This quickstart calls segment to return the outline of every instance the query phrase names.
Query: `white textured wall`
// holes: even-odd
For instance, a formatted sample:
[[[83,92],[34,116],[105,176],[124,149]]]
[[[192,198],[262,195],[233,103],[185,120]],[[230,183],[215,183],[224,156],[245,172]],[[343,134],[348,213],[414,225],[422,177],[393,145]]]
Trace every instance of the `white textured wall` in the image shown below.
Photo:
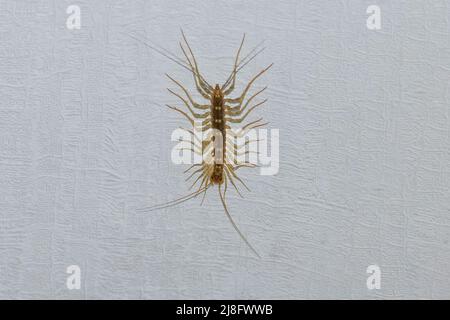
[[[0,1],[0,298],[409,298],[450,298],[450,156],[449,83],[450,69],[449,5],[447,1],[260,1],[21,1]],[[231,227],[220,205],[216,191],[210,192],[202,208],[198,199],[169,209],[142,215],[135,209],[170,200],[188,192],[181,167],[170,163],[170,132],[185,121],[160,106],[177,101],[165,90],[172,86],[164,75],[166,71],[193,88],[191,79],[185,70],[130,38],[130,34],[149,40],[179,54],[180,27],[184,27],[208,80],[221,82],[226,78],[243,31],[247,33],[247,50],[265,38],[267,50],[240,73],[239,88],[255,73],[272,61],[276,65],[254,87],[269,85],[267,106],[259,111],[274,128],[280,128],[280,170],[277,176],[260,176],[255,169],[241,173],[252,190],[242,200],[230,191],[229,206],[236,220],[263,258],[255,258]],[[366,7],[372,3],[382,6],[382,30],[373,32],[366,28]],[[65,288],[66,266],[77,263],[82,269],[82,289],[70,291]],[[366,267],[377,263],[382,269],[382,290],[370,291],[366,288]],[[69,31],[65,26],[67,5],[81,5],[82,30]]]

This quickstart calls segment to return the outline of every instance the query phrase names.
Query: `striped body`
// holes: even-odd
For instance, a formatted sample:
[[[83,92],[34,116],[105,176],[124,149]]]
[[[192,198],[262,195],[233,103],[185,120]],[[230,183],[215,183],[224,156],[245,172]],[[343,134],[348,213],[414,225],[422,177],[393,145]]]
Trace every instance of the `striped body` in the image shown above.
[[[213,171],[211,177],[211,182],[218,184],[222,184],[224,180],[223,171],[225,159],[226,141],[225,125],[224,106],[224,94],[217,83],[212,93],[211,102],[211,126],[216,134],[212,138],[213,140],[220,138],[222,143],[218,143],[218,141],[214,141],[213,158],[214,156]]]

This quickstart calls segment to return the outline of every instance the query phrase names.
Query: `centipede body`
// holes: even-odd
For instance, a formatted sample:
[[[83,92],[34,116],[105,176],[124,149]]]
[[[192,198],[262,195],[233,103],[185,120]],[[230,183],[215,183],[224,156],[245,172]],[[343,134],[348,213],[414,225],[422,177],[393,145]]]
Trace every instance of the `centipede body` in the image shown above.
[[[248,189],[240,177],[236,174],[236,170],[242,167],[255,167],[255,164],[248,162],[239,163],[229,160],[231,154],[235,154],[242,150],[242,146],[238,146],[226,134],[232,129],[230,124],[241,124],[253,110],[265,103],[267,99],[250,106],[250,102],[267,88],[260,90],[247,98],[248,93],[254,81],[269,69],[272,64],[262,70],[250,80],[240,95],[234,98],[228,97],[235,91],[236,73],[257,55],[248,55],[240,61],[239,59],[245,38],[244,34],[236,55],[232,72],[223,85],[216,84],[213,88],[200,73],[196,59],[183,31],[181,31],[184,44],[180,43],[181,50],[186,60],[183,66],[192,73],[196,89],[206,101],[203,105],[195,102],[188,90],[178,81],[168,75],[166,76],[182,91],[182,95],[171,89],[168,89],[170,93],[177,97],[185,108],[170,105],[166,106],[183,115],[195,130],[198,122],[202,132],[211,130],[216,134],[208,135],[200,141],[200,145],[190,141],[191,145],[190,151],[202,155],[202,163],[193,165],[185,171],[186,173],[197,167],[195,171],[191,173],[187,180],[191,178],[196,178],[190,188],[198,184],[198,189],[190,194],[165,204],[152,207],[151,209],[158,209],[178,204],[202,194],[204,199],[207,190],[217,184],[221,202],[229,220],[242,239],[255,254],[260,256],[247,240],[237,226],[229,212],[226,202],[226,193],[229,182],[234,188],[238,194],[242,196],[237,185],[237,181]],[[239,132],[241,136],[253,129],[266,125],[260,118],[241,126]],[[193,131],[187,129],[194,141],[196,137]]]

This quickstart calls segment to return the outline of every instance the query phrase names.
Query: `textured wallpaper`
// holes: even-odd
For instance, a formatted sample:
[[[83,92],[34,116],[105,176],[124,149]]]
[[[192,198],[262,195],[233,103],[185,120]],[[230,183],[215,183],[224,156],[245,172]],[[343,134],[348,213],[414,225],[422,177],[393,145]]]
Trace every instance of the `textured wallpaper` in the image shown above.
[[[7,299],[120,299],[367,299],[450,298],[450,4],[446,1],[395,0],[345,1],[258,0],[248,1],[97,0],[93,1],[0,0],[0,298]],[[268,85],[263,97],[270,100],[252,115],[269,121],[268,129],[279,129],[279,169],[276,175],[261,175],[258,169],[246,169],[238,173],[252,191],[242,189],[243,199],[230,187],[226,200],[235,221],[262,258],[256,257],[242,241],[226,217],[216,188],[208,192],[202,207],[200,197],[170,208],[154,211],[138,210],[189,194],[184,166],[171,162],[173,130],[188,123],[182,116],[163,106],[180,102],[165,89],[174,87],[165,72],[182,82],[199,99],[190,73],[143,43],[152,43],[182,58],[180,27],[185,31],[206,80],[222,84],[232,70],[233,60],[242,37],[246,32],[245,54],[264,40],[265,50],[239,72],[236,91],[241,91],[251,77],[273,61],[273,67],[253,85],[252,93]],[[379,25],[374,28],[367,8],[376,5]],[[369,286],[370,265],[378,271],[378,286]],[[79,13],[80,21],[69,20],[71,15]],[[79,282],[70,282],[76,272]]]

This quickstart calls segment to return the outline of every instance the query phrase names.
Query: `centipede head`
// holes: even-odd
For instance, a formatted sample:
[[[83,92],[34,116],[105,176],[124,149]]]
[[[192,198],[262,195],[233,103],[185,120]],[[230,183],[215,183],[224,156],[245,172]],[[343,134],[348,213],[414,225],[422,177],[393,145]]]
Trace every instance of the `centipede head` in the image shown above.
[[[213,88],[212,99],[213,105],[220,105],[224,97],[223,91],[222,90],[218,84],[216,84],[214,90]]]

